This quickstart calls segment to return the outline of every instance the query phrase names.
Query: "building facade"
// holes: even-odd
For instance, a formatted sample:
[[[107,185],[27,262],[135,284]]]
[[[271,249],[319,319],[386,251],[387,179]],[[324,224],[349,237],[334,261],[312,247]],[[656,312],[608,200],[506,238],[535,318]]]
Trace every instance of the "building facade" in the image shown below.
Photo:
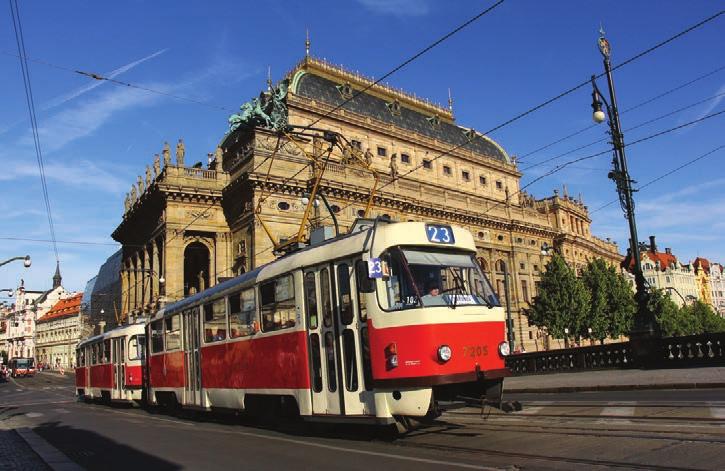
[[[590,230],[591,219],[581,197],[571,197],[566,190],[538,200],[520,189],[521,174],[514,160],[497,141],[456,123],[451,106],[443,107],[309,56],[294,67],[281,82],[230,118],[232,126],[210,157],[207,169],[186,167],[183,143],[178,144],[174,164],[168,144],[128,195],[122,221],[112,236],[123,245],[121,316],[134,316],[156,309],[159,300],[172,301],[275,259],[275,244],[320,225],[336,225],[342,234],[359,217],[386,216],[399,221],[427,221],[454,224],[468,228],[476,239],[480,264],[503,299],[504,267],[510,273],[511,305],[518,344],[528,350],[543,349],[542,333],[529,326],[523,311],[536,294],[537,283],[550,256],[541,247],[553,247],[578,271],[596,256],[616,265],[621,259],[616,243],[593,236]],[[320,173],[319,190],[330,204],[306,208],[305,198]],[[308,224],[299,229],[307,208],[313,212]],[[330,133],[335,133],[339,145],[331,146]],[[371,211],[364,211],[373,193]]]
[[[47,313],[60,298],[66,295],[66,290],[61,286],[62,280],[58,264],[53,279],[53,286],[50,290],[42,291],[26,290],[22,279],[19,287],[15,290],[16,296],[14,307],[8,317],[6,340],[7,350],[10,358],[19,357],[36,357],[36,321]]]
[[[692,264],[682,264],[672,252],[671,248],[665,248],[664,252],[659,251],[656,244],[655,236],[650,236],[650,243],[645,250],[641,250],[640,256],[643,275],[647,283],[652,287],[665,291],[678,306],[689,304],[700,298],[700,287],[698,283],[695,270]],[[628,256],[624,262],[626,266],[632,267],[633,262]]]
[[[712,305],[715,310],[721,317],[725,317],[725,271],[723,265],[716,262],[710,263],[710,274],[709,278],[710,282],[710,287],[712,295]]]
[[[35,337],[36,355],[36,361],[49,365],[53,368],[71,368],[75,366],[75,349],[83,334],[83,328],[80,313],[80,307],[83,293],[72,293],[61,297],[50,310],[36,321],[36,333]]]

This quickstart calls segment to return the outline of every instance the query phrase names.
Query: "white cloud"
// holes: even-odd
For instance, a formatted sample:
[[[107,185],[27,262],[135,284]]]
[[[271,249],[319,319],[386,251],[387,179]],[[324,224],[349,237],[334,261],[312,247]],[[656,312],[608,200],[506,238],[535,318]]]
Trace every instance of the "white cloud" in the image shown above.
[[[382,14],[389,14],[397,16],[423,16],[429,13],[430,7],[428,0],[358,0],[358,2],[370,10]]]
[[[120,178],[117,173],[113,173],[100,167],[91,161],[82,160],[73,162],[45,163],[46,178],[57,182],[63,185],[76,185],[81,181],[84,187],[113,193],[119,193],[127,189],[129,185],[126,178]],[[25,178],[38,179],[38,167],[34,163],[9,161],[4,165],[4,170],[0,175],[0,181],[8,181]]]
[[[40,109],[47,111],[62,105],[108,82],[104,80],[96,80],[88,78],[91,82],[70,92],[61,95],[42,105]],[[102,75],[107,78],[112,79],[132,69],[141,64],[166,52],[169,49],[162,49],[147,56],[122,66],[110,72]],[[18,124],[27,121],[27,119],[22,119],[6,126],[0,129],[0,134],[6,132]]]

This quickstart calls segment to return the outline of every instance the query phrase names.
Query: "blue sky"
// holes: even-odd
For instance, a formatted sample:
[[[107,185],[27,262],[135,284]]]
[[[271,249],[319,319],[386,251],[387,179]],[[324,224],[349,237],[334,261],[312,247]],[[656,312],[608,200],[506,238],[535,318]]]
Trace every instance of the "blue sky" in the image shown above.
[[[20,2],[27,56],[61,66],[113,76],[120,80],[209,103],[208,107],[98,81],[34,62],[30,69],[57,237],[61,241],[83,241],[109,245],[58,244],[65,287],[80,291],[114,249],[110,235],[121,219],[124,194],[167,139],[172,145],[181,136],[187,144],[187,161],[204,160],[226,130],[228,112],[218,108],[234,109],[264,88],[268,65],[276,81],[303,56],[305,29],[310,29],[313,54],[377,78],[423,47],[494,2],[415,0],[354,0],[348,1],[267,2],[237,1],[197,2],[145,1],[107,2]],[[719,1],[617,1],[605,2],[510,0],[391,77],[388,83],[445,104],[450,86],[458,123],[485,131],[603,70],[595,39],[601,22],[612,44],[614,65],[716,12]],[[725,165],[724,149],[636,194],[640,240],[651,234],[685,261],[700,255],[725,263]],[[19,65],[14,37],[8,7],[0,16],[0,86],[3,91],[0,112],[0,186],[0,238],[49,239]],[[725,16],[615,72],[619,106],[622,110],[725,65]],[[632,176],[643,183],[725,143],[723,115],[629,148],[628,154]],[[491,135],[512,155],[524,154],[591,124],[590,87],[586,87]],[[571,194],[582,192],[591,211],[616,198],[612,182],[606,178],[610,157],[606,155],[573,166],[540,181],[530,189],[539,198],[566,183]],[[24,277],[28,289],[49,288],[55,264],[51,244],[0,239],[0,259],[29,252],[35,263],[26,271],[19,262],[0,268],[0,288],[13,287]],[[725,69],[621,117],[625,129],[666,113],[725,92]],[[624,134],[628,142],[724,109],[723,95]],[[617,204],[593,213],[595,235],[615,238],[624,251],[628,230]],[[603,124],[524,159],[522,167],[605,137]],[[600,143],[571,154],[560,161],[604,150],[607,145]],[[522,185],[552,168],[543,166],[524,172]]]

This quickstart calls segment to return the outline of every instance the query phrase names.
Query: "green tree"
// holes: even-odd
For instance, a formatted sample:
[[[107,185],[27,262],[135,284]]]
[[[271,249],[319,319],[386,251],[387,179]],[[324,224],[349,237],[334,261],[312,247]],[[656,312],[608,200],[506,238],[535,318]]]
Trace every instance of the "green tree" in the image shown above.
[[[601,341],[608,336],[615,338],[631,331],[636,305],[631,287],[625,277],[616,271],[615,267],[608,264],[600,257],[589,262],[581,277],[582,281],[589,292],[591,297],[591,308],[588,320],[589,326],[592,330],[592,337]]]
[[[672,301],[670,297],[661,290],[657,289],[651,289],[648,294],[648,300],[647,298],[648,308],[654,313],[662,331],[662,335],[666,337],[688,335],[693,333],[693,325],[689,316],[683,313],[683,311]]]
[[[690,305],[681,308],[682,314],[685,317],[692,334],[710,333],[721,332],[725,331],[725,319],[719,317],[709,305],[699,300]]]
[[[555,254],[546,265],[546,270],[542,275],[537,294],[530,308],[525,312],[530,324],[541,328],[546,327],[551,335],[560,338],[565,338],[565,328],[569,329],[570,334],[579,334],[587,329],[586,321],[590,307],[590,295],[582,283],[559,254]]]

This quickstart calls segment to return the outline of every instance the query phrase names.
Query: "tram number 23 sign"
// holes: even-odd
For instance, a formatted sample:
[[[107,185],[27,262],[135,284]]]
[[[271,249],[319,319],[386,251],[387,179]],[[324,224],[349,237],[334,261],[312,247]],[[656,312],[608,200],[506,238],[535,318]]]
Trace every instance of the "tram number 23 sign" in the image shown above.
[[[433,243],[446,244],[454,244],[455,240],[453,232],[451,227],[446,225],[426,224],[426,233],[428,241]]]

